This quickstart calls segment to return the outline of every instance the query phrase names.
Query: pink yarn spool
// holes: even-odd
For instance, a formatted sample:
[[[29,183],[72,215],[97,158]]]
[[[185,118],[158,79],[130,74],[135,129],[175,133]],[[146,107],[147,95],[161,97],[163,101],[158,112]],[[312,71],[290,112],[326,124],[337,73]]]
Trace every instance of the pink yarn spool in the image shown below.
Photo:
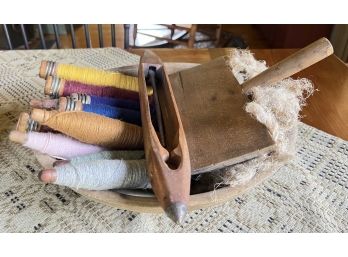
[[[22,145],[29,148],[51,156],[56,158],[65,159],[70,159],[77,156],[95,153],[105,150],[105,148],[80,142],[76,140],[61,134],[46,133],[34,132],[27,132],[27,141]]]

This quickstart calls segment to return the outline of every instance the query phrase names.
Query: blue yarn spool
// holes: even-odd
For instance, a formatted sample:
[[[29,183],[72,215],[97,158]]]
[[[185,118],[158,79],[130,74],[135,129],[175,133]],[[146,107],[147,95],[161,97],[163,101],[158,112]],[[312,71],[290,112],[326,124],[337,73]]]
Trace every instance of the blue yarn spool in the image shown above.
[[[88,112],[89,112],[101,115],[111,118],[118,119],[128,123],[131,123],[136,125],[141,126],[141,115],[139,111],[124,108],[120,108],[106,105],[98,104],[83,104],[83,111]]]
[[[127,99],[118,98],[114,97],[104,97],[92,95],[90,95],[82,93],[73,93],[69,96],[75,101],[80,101],[84,104],[90,104],[94,105],[95,104],[99,104],[113,106],[122,108],[135,110],[140,111],[140,105],[139,101]],[[152,107],[150,102],[150,111],[153,112],[154,110],[153,105]]]
[[[90,96],[91,100],[91,104],[93,105],[97,104],[102,105],[107,105],[112,106],[129,109],[136,110],[140,111],[140,105],[138,101],[129,100],[117,98],[104,97],[94,96],[92,95]]]

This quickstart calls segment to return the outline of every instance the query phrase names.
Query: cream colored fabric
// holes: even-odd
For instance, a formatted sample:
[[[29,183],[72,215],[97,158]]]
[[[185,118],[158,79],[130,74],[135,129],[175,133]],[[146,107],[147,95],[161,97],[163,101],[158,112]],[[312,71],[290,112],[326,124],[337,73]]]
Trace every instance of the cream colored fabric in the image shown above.
[[[138,57],[121,50],[113,48],[105,49],[95,49],[0,52],[0,222],[0,232],[7,232],[322,232],[327,231],[348,232],[348,142],[342,140],[300,123],[296,158],[259,186],[219,207],[201,210],[190,213],[182,226],[176,225],[163,215],[141,214],[113,208],[86,199],[68,188],[55,185],[45,185],[38,181],[37,174],[41,168],[31,151],[8,141],[7,136],[9,131],[14,125],[20,111],[28,110],[29,99],[43,97],[43,89],[44,81],[37,77],[39,64],[42,59],[92,66],[107,69],[118,66],[137,64]]]

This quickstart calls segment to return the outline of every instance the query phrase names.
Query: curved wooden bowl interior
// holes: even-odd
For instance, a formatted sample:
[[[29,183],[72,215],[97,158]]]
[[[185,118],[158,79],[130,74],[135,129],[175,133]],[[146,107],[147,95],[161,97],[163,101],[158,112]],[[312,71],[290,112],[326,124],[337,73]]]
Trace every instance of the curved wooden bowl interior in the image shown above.
[[[78,193],[88,198],[108,205],[114,207],[138,212],[153,213],[160,213],[164,211],[159,205],[155,198],[137,197],[121,194],[111,191],[98,191],[78,190],[74,190]],[[245,184],[231,187],[227,187],[204,193],[194,195],[190,195],[188,208],[191,211],[199,209],[217,206],[223,204],[237,196],[242,194],[259,184],[274,172],[270,169],[257,174]]]
[[[72,189],[81,195],[97,202],[99,202],[115,208],[124,209],[137,212],[154,213],[162,213],[163,209],[159,205],[158,201],[153,197],[138,197],[127,195],[112,190],[98,191]],[[256,174],[253,178],[243,185],[239,185],[231,187],[227,187],[204,193],[196,194],[190,196],[188,207],[190,211],[208,207],[212,207],[223,204],[230,200],[236,196],[242,194],[259,184],[274,172],[270,169]],[[55,159],[46,155],[35,153],[36,157],[39,163],[45,168],[51,168]]]

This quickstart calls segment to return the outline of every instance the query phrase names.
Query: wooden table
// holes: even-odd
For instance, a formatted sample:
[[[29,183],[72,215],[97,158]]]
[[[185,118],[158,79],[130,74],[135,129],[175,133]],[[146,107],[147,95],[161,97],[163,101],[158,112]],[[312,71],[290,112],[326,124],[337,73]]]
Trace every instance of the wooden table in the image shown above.
[[[314,83],[315,89],[320,90],[315,92],[313,96],[308,99],[308,103],[301,113],[303,122],[331,134],[342,138],[348,141],[348,66],[335,56],[330,56],[324,60],[294,75],[294,78],[304,77],[309,79]],[[152,49],[155,53],[159,55],[164,62],[184,62],[203,63],[223,55],[228,55],[232,49],[227,48],[205,49],[163,49]],[[295,49],[253,49],[252,51],[255,55],[256,59],[261,59],[266,61],[269,66],[275,64],[297,50]],[[143,53],[144,49],[131,49],[130,52],[140,55]]]

